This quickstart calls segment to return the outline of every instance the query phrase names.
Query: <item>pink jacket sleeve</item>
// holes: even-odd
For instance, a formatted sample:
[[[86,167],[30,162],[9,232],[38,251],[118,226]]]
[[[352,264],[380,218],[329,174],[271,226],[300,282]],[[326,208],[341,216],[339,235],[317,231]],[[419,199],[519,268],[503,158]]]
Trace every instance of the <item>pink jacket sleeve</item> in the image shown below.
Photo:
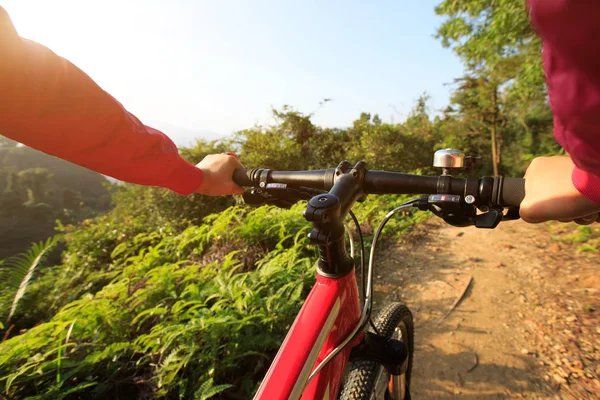
[[[576,166],[572,176],[573,184],[582,194],[600,204],[600,0],[529,0],[529,7],[532,21],[543,41],[543,59],[551,108],[554,115],[554,134],[556,139],[571,156]]]
[[[179,156],[176,145],[162,132],[146,126],[94,82],[89,76],[65,59],[60,57],[42,45],[19,37],[6,12],[0,6],[0,134],[36,149],[120,180],[137,184],[161,186],[182,194],[192,194],[200,185],[203,176],[202,171]]]

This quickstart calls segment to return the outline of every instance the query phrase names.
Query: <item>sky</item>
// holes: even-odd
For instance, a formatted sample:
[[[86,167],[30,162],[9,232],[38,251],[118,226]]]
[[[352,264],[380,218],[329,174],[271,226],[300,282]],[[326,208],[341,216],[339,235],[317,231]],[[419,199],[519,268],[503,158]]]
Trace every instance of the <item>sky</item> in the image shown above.
[[[442,20],[433,11],[440,0],[351,1],[319,0],[292,1],[288,0],[101,0],[3,0],[2,5],[8,12],[20,35],[43,44],[79,67],[146,124],[162,130],[179,144],[186,144],[195,136],[216,138],[256,125],[273,123],[271,108],[287,104],[304,113],[314,113],[313,122],[326,127],[347,127],[363,112],[377,113],[386,122],[402,122],[422,92],[430,93],[432,112],[444,108],[448,103],[451,81],[462,74],[463,68],[458,58],[448,49],[444,49],[434,35]],[[320,103],[325,97],[333,100],[320,107]]]

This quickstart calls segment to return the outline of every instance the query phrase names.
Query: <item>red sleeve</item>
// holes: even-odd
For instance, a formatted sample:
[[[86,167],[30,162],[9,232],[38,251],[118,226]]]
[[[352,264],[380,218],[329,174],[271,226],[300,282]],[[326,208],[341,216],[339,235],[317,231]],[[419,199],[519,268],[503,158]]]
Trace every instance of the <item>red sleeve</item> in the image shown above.
[[[554,136],[571,156],[576,166],[572,176],[573,184],[582,194],[600,204],[600,0],[528,0],[532,22],[543,40],[543,59],[551,108],[554,115]]]
[[[19,37],[5,11],[0,6],[0,133],[14,140],[49,154],[123,181],[139,184],[161,186],[182,194],[192,194],[202,181],[202,171],[179,156],[176,146],[166,135],[141,123],[136,117],[126,111],[123,106],[93,82],[91,78],[68,61],[58,56],[44,46]]]

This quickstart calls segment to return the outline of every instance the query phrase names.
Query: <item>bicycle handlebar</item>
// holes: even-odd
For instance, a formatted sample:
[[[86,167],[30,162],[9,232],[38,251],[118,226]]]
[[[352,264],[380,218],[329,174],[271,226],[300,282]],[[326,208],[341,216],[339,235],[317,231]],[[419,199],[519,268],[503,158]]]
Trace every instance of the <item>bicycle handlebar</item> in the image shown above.
[[[524,179],[493,177],[478,177],[456,178],[449,175],[425,176],[385,171],[367,170],[364,163],[360,160],[353,168],[348,161],[342,161],[337,168],[306,171],[274,171],[267,169],[235,170],[233,176],[234,182],[239,185],[254,188],[243,197],[248,204],[261,205],[269,201],[276,206],[287,207],[301,199],[309,200],[303,217],[314,224],[308,237],[320,247],[319,267],[322,272],[334,276],[343,276],[353,269],[354,261],[346,252],[344,220],[354,203],[364,198],[366,194],[412,194],[425,195],[410,204],[424,211],[430,211],[454,226],[475,226],[479,228],[495,228],[501,220],[518,219],[518,207],[524,196]],[[507,213],[503,215],[503,207],[510,207]],[[476,208],[483,212],[477,215]]]
[[[470,195],[479,201],[493,207],[518,207],[525,196],[524,186],[524,179],[518,178],[489,177],[475,178],[456,178],[448,176],[425,176],[385,171],[370,170],[365,173],[363,184],[363,190],[365,194],[449,194],[466,196]],[[264,169],[234,170],[233,181],[240,186],[253,187],[260,187],[270,183],[279,183],[296,186],[308,187],[319,190],[329,191],[334,185],[336,173],[336,168],[321,170],[297,171],[275,171]]]
[[[501,194],[501,199],[503,204],[509,206],[519,206],[525,196],[525,179],[521,178],[511,178],[507,177],[503,179],[503,184]]]

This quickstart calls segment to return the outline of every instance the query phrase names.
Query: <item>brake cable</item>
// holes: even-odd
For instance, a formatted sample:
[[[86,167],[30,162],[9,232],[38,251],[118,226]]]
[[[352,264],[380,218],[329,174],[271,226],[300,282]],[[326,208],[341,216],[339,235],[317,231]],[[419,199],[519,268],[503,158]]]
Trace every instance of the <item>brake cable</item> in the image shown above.
[[[362,296],[363,301],[366,296],[366,275],[364,270],[365,264],[365,252],[364,241],[361,228],[358,220],[352,210],[350,210],[349,214],[352,219],[357,230],[358,238],[360,245],[361,254],[360,263],[360,269]],[[352,236],[349,229],[347,225],[345,224],[346,229],[348,233],[350,246],[351,257],[354,258],[354,245]],[[372,328],[377,335],[379,332],[375,326],[372,319],[369,317],[369,323]]]
[[[379,224],[374,235],[370,251],[369,262],[367,272],[367,282],[365,296],[365,303],[358,323],[348,336],[323,359],[312,372],[307,381],[303,390],[306,388],[311,381],[325,366],[330,361],[346,347],[364,328],[370,318],[372,307],[373,277],[373,269],[375,256],[376,246],[382,231],[387,223],[395,214],[404,209],[413,207],[421,200],[418,198],[413,200],[406,202],[389,212]]]

